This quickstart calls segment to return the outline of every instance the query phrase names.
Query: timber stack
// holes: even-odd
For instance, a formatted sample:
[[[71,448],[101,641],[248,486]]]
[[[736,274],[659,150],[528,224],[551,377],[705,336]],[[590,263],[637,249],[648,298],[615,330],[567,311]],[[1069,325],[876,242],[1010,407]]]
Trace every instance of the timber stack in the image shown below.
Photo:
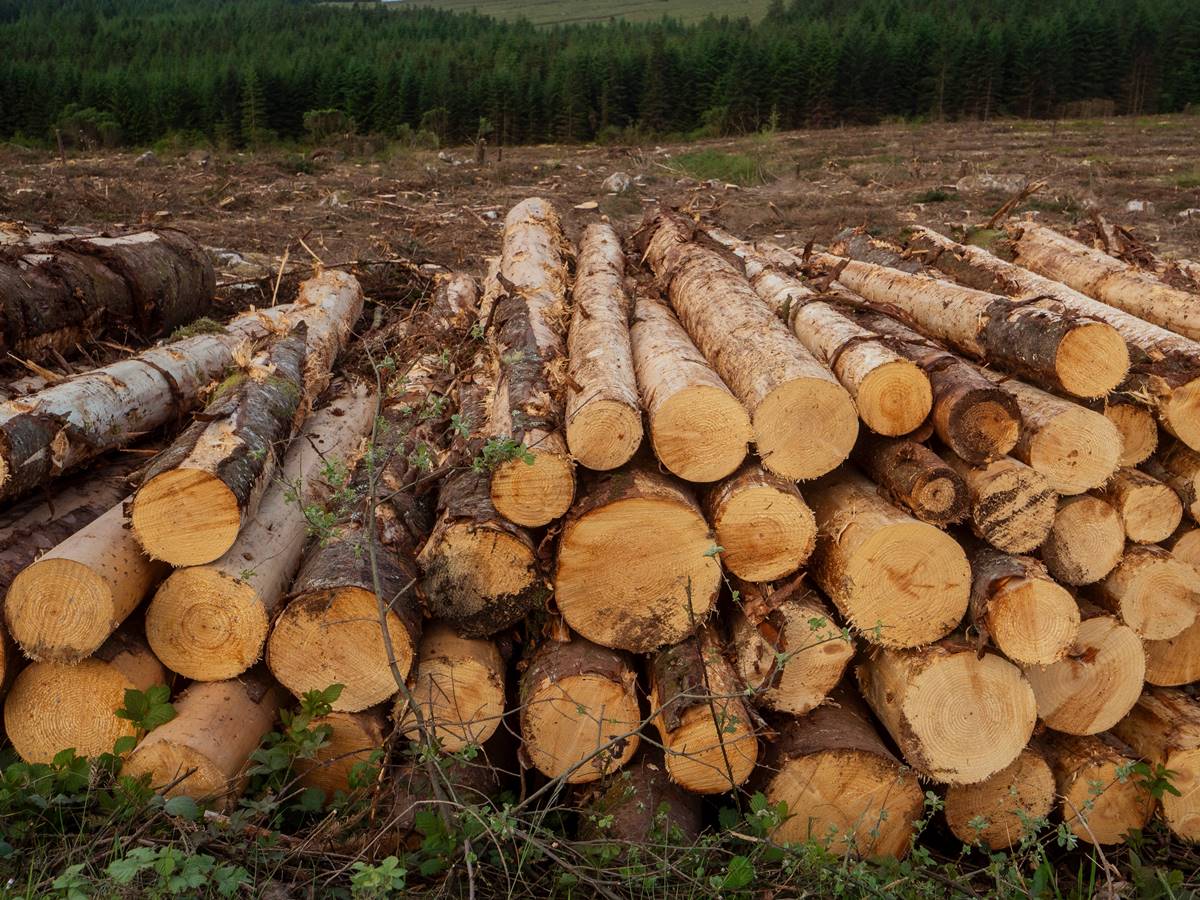
[[[747,240],[671,209],[653,209],[633,235],[592,223],[573,245],[550,202],[531,197],[512,208],[486,274],[439,273],[417,309],[355,341],[365,297],[352,274],[319,271],[286,303],[54,383],[12,385],[0,407],[0,576],[4,584],[4,729],[23,759],[44,763],[66,748],[92,755],[119,749],[126,769],[163,791],[228,808],[245,786],[248,760],[287,705],[324,692],[323,743],[301,766],[300,781],[327,794],[381,788],[403,832],[438,789],[405,746],[454,755],[442,768],[454,789],[485,803],[511,778],[511,735],[526,785],[571,784],[583,836],[625,844],[648,840],[658,809],[686,836],[706,827],[701,797],[756,790],[788,811],[774,839],[819,842],[837,854],[904,856],[932,789],[942,795],[944,828],[962,842],[1002,850],[1056,817],[1084,842],[1119,843],[1157,814],[1179,838],[1200,841],[1200,704],[1186,688],[1200,677],[1200,301],[1162,273],[1026,222],[992,233],[988,249],[917,226],[902,246],[851,232],[822,252]],[[24,272],[21,308],[90,296],[37,333],[0,336],[30,358],[111,318],[149,337],[206,308],[212,288],[160,261],[187,241],[176,233],[103,237],[28,232],[0,257],[0,282]],[[117,714],[127,691],[171,685],[176,715],[143,736]],[[162,449],[146,466],[83,467],[149,433]],[[1181,793],[1157,798],[1131,772],[1139,761],[1171,770]],[[179,288],[147,301],[142,269]],[[467,767],[461,760],[474,747],[495,765]],[[363,781],[360,763],[387,767],[387,777]]]

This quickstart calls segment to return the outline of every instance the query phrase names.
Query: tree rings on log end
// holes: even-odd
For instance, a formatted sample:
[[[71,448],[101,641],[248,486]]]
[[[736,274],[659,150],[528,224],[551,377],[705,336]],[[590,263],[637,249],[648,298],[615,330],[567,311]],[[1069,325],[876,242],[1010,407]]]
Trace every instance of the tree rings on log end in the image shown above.
[[[532,464],[521,458],[504,461],[493,471],[491,482],[491,498],[497,512],[513,523],[527,527],[540,527],[560,518],[570,507],[575,492],[575,479],[573,463],[565,453],[550,452],[533,447],[527,449],[533,458]]]
[[[134,533],[149,557],[165,561],[176,567],[202,565],[218,560],[235,542],[241,527],[241,510],[235,493],[216,474],[200,469],[172,468],[151,479],[140,487],[132,500],[130,517]]]
[[[1043,666],[1057,662],[1067,654],[1077,637],[1080,625],[1080,614],[1076,600],[1067,590],[1048,578],[1013,578],[994,592],[987,608],[987,626],[993,642],[1011,660],[1021,666]]]
[[[1083,398],[1098,398],[1115,389],[1126,377],[1130,364],[1128,348],[1124,339],[1116,329],[1103,322],[1096,321],[1078,325],[1065,334],[1059,343],[1055,359],[1055,370],[1062,388],[1071,395]]]
[[[694,385],[686,387],[664,400],[650,419],[651,438],[656,456],[668,470],[679,477],[691,482],[709,482],[721,479],[733,473],[743,462],[753,433],[749,416],[742,405],[728,390],[708,385]]]
[[[858,435],[858,413],[849,395],[839,383],[816,378],[796,378],[781,385],[766,396],[753,411],[752,422],[756,447],[765,468],[791,481],[814,479],[831,471],[848,457]]]
[[[1188,684],[1200,680],[1200,617],[1196,622],[1173,637],[1165,640],[1145,642],[1145,680],[1154,686],[1176,686]]]
[[[9,589],[5,602],[5,616],[9,632],[30,659],[49,660],[70,664],[89,656],[103,644],[121,620],[110,583],[92,567],[70,559],[51,557],[33,563],[18,574]]]
[[[909,360],[900,359],[879,366],[867,373],[858,386],[854,400],[863,422],[874,431],[885,436],[898,436],[910,433],[925,421],[932,406],[932,392],[928,377],[922,369]]]
[[[585,402],[566,423],[566,440],[578,463],[592,470],[609,470],[622,466],[632,458],[643,440],[641,409],[617,400],[599,398]]]
[[[969,785],[953,785],[948,788],[945,797],[944,815],[948,826],[955,837],[969,845],[981,845],[990,850],[1002,850],[1012,846],[1030,833],[1036,822],[1048,816],[1053,809],[1056,793],[1053,773],[1044,758],[1035,750],[1026,748],[1011,765],[981,782]]]
[[[1160,410],[1164,424],[1171,433],[1193,450],[1200,450],[1200,379],[1195,379],[1182,386],[1174,389]]]

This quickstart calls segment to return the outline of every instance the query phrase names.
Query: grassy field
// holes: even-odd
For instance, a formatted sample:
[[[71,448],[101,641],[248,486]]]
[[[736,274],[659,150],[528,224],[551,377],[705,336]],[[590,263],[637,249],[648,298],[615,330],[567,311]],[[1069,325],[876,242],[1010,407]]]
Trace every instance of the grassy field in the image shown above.
[[[756,19],[764,15],[770,0],[743,0],[734,4],[724,0],[418,0],[411,4],[457,11],[475,11],[507,19],[524,17],[537,24],[547,25],[605,21],[615,18],[637,21],[655,20],[667,16],[687,22],[697,22],[711,15],[747,16]],[[396,0],[398,6],[411,0]]]

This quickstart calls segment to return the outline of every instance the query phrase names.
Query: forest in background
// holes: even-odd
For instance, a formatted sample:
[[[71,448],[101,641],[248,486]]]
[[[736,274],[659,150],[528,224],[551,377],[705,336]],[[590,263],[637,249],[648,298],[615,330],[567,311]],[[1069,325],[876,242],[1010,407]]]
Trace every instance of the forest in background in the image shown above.
[[[492,144],[613,140],[672,135],[714,136],[774,128],[821,127],[884,121],[1140,114],[1181,111],[1200,101],[1200,0],[977,0],[777,0],[760,22],[722,17],[687,26],[671,20],[545,27],[422,8],[339,6],[303,0],[0,0],[0,139],[48,142],[58,132],[77,145],[145,145],[169,136],[246,147],[352,131],[409,141],[460,142],[484,134]]]

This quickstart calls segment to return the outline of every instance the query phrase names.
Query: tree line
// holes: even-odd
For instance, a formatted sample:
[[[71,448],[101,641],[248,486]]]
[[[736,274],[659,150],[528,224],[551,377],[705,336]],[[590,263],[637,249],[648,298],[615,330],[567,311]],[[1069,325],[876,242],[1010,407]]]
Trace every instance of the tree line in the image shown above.
[[[147,144],[172,133],[241,145],[306,136],[305,120],[386,136],[459,141],[486,133],[492,144],[619,139],[634,136],[738,133],[774,126],[787,128],[876,122],[890,118],[938,120],[1173,112],[1200,101],[1200,0],[790,0],[776,0],[763,21],[723,17],[688,26],[667,19],[651,23],[614,22],[549,28],[394,4],[341,6],[302,0],[0,0],[0,138],[52,139],[56,130],[96,144]]]

